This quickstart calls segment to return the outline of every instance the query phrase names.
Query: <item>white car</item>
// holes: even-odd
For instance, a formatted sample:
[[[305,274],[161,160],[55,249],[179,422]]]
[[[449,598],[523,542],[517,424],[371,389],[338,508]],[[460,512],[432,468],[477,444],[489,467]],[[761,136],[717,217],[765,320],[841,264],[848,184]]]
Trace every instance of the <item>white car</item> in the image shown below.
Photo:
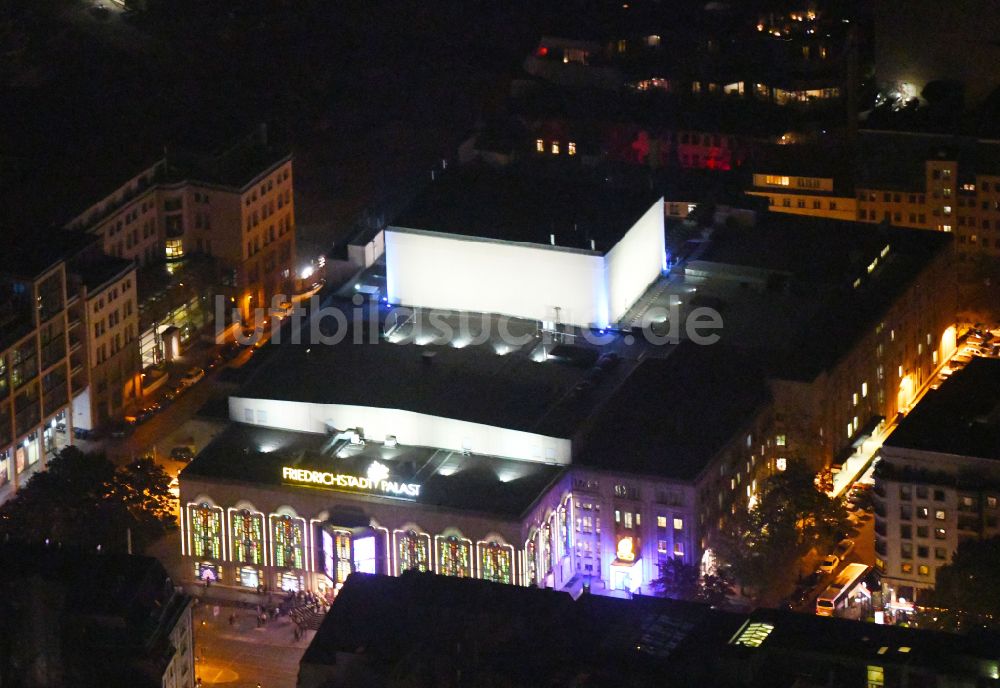
[[[840,558],[833,554],[829,554],[820,563],[817,569],[817,571],[823,574],[831,574],[836,569],[840,562]]]

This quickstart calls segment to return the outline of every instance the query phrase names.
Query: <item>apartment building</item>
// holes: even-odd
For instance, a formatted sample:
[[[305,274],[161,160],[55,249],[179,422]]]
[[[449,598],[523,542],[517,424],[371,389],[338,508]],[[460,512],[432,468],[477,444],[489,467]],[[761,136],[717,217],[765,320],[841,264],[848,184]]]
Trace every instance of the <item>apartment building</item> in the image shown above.
[[[68,443],[74,428],[90,429],[122,417],[125,403],[141,394],[141,371],[138,355],[138,311],[134,262],[103,255],[95,238],[81,233],[58,231],[41,236],[14,236],[0,266],[0,289],[2,293],[2,336],[0,340],[0,454],[0,503],[14,493],[33,473],[44,468],[46,459]]]
[[[8,675],[13,674],[26,685],[129,686],[136,688],[194,688],[202,682],[196,675],[192,599],[176,587],[156,558],[75,549],[72,542],[49,546],[0,543],[0,584],[7,593],[0,639],[6,651],[0,658],[0,668]]]
[[[976,357],[965,369],[955,372],[940,388],[929,393],[903,421],[883,445],[876,471],[876,562],[881,573],[886,602],[898,611],[910,612],[926,590],[933,588],[938,567],[948,563],[961,541],[1000,535],[1000,443],[1000,360]]]
[[[83,344],[79,359],[74,358],[71,364],[73,399],[73,428],[90,430],[122,418],[125,404],[142,396],[142,369],[139,353],[139,325],[136,266],[133,261],[98,254],[87,257],[78,257],[70,263],[71,279],[79,295],[78,302],[69,308],[72,332],[71,354],[75,356],[78,344]]]
[[[669,312],[672,305],[683,319],[699,308],[712,308],[722,317],[718,342],[754,352],[767,373],[774,400],[774,434],[782,439],[777,459],[806,459],[815,471],[834,466],[882,422],[909,408],[921,388],[955,349],[956,279],[951,238],[938,233],[864,227],[858,223],[771,213],[760,216],[752,227],[718,227],[698,257],[685,265],[683,282],[670,282],[652,304]]]
[[[855,151],[844,151],[828,145],[777,146],[752,162],[752,181],[748,194],[768,198],[771,211],[837,219],[851,219],[870,224],[884,223],[899,227],[950,232],[956,235],[956,258],[962,262],[979,256],[1000,257],[1000,146],[998,142],[938,135],[867,131],[860,133]],[[832,170],[828,160],[832,158],[838,161]]]
[[[896,225],[955,233],[958,259],[964,261],[976,256],[1000,256],[1000,190],[1000,143],[977,141],[954,146],[945,142],[922,162],[919,176],[903,188],[857,188],[858,220],[870,222],[888,222]]]
[[[766,198],[772,211],[798,215],[852,221],[857,218],[857,208],[858,204],[853,195],[841,188],[833,176],[775,174],[768,174],[753,172],[752,177],[752,190],[748,191],[748,195]]]
[[[69,221],[67,227],[100,236],[106,254],[135,261],[142,266],[183,260],[186,256],[199,255],[215,260],[219,292],[238,304],[244,317],[251,317],[254,308],[267,306],[275,293],[290,293],[294,285],[295,227],[291,154],[286,150],[269,143],[264,127],[216,156],[168,150],[165,156]]]
[[[70,329],[67,314],[68,293],[66,267],[61,246],[56,242],[40,244],[13,235],[0,255],[0,407],[0,502],[5,501],[37,471],[44,469],[47,458],[65,443],[70,422],[70,368],[69,357]]]

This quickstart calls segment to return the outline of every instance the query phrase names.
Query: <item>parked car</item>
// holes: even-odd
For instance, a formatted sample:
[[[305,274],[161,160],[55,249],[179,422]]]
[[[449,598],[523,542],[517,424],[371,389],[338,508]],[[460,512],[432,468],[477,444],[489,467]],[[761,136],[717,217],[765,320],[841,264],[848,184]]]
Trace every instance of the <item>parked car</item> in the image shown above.
[[[242,349],[235,341],[226,344],[221,348],[220,352],[221,358],[227,361],[232,360],[238,356]]]
[[[850,539],[843,539],[837,546],[834,553],[839,559],[843,560],[853,549],[855,545],[854,541]]]
[[[195,384],[205,377],[205,371],[199,367],[193,367],[187,371],[180,381],[180,385],[187,387]]]
[[[126,422],[132,425],[140,424],[150,419],[161,409],[161,405],[158,403],[154,403],[142,408],[134,414],[125,416]]]
[[[73,426],[73,434],[75,439],[88,440],[94,440],[99,439],[100,435],[96,430]]]
[[[840,558],[834,554],[830,554],[823,559],[817,569],[817,571],[824,575],[831,574],[836,569],[840,562]]]
[[[176,461],[189,462],[194,458],[194,453],[190,446],[183,445],[173,447],[170,453],[171,458]]]

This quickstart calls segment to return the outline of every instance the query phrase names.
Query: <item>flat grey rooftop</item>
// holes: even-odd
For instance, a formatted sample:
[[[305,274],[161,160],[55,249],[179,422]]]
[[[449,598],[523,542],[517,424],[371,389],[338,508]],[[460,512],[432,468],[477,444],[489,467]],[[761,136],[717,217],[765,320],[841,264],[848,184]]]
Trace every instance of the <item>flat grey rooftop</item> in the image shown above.
[[[491,240],[549,245],[553,234],[556,246],[590,250],[592,240],[596,251],[604,253],[614,246],[659,197],[647,188],[634,185],[615,185],[581,169],[569,175],[543,174],[538,169],[524,170],[523,166],[501,171],[487,167],[472,165],[444,173],[391,223],[392,228],[430,231]]]
[[[236,395],[242,397],[397,409],[556,437],[571,438],[591,409],[599,394],[582,397],[573,390],[588,372],[588,365],[546,358],[542,348],[551,353],[555,345],[527,321],[509,321],[510,333],[519,338],[518,343],[508,343],[497,335],[496,321],[488,316],[435,313],[452,334],[443,334],[445,328],[405,321],[400,327],[388,330],[388,338],[353,344],[355,329],[341,343],[328,345],[280,345]],[[601,348],[582,344],[572,347],[573,351],[584,350],[595,360]],[[632,362],[624,360],[613,377],[624,376]],[[462,334],[460,320],[468,324],[467,334]],[[491,334],[476,340],[484,328]],[[594,392],[600,392],[604,382]]]
[[[939,389],[930,391],[899,425],[885,443],[887,447],[911,449],[989,459],[1000,460],[1000,360],[975,356],[966,367],[954,373]]]

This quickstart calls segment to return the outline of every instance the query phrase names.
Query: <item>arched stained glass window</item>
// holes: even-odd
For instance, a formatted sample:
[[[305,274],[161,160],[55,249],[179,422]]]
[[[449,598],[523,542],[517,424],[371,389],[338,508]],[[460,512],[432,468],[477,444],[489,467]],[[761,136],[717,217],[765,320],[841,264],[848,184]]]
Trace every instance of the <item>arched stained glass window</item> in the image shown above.
[[[263,564],[263,514],[245,509],[230,512],[230,524],[232,548],[232,560],[238,563]]]
[[[454,536],[437,537],[437,548],[439,572],[442,575],[461,577],[471,577],[471,541]]]
[[[271,520],[272,540],[274,551],[274,565],[278,567],[304,569],[304,537],[305,527],[303,519],[286,516],[272,516]]]
[[[541,569],[543,576],[551,572],[553,567],[552,562],[552,529],[551,524],[547,522],[542,530],[541,555]]]
[[[394,532],[396,544],[397,569],[399,573],[409,570],[417,570],[423,572],[429,571],[429,536],[412,530]]]
[[[192,555],[198,558],[222,559],[222,509],[206,504],[189,505],[188,512],[191,525]]]
[[[537,564],[536,558],[537,552],[536,539],[538,535],[533,535],[526,545],[527,577],[527,581],[528,585],[538,585]]]
[[[512,584],[512,550],[510,546],[495,542],[489,542],[479,544],[480,558],[480,567],[482,579],[494,582]]]

